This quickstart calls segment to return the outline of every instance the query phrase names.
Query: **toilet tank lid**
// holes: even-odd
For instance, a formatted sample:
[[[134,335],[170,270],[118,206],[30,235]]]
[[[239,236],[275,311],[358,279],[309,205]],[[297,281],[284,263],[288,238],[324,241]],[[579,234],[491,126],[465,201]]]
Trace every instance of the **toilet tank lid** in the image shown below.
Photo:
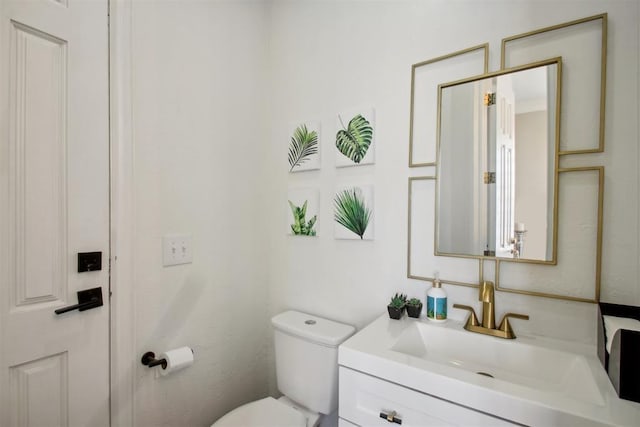
[[[277,315],[272,318],[272,325],[277,329],[290,334],[327,346],[336,347],[352,335],[355,331],[355,327],[345,324],[315,316],[296,311],[287,311]]]

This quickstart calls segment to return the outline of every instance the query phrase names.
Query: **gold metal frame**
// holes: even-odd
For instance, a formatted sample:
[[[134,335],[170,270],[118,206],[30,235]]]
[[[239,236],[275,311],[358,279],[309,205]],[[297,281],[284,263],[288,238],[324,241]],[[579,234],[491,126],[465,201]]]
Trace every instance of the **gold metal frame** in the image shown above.
[[[597,170],[599,174],[598,207],[596,257],[595,298],[591,299],[499,287],[500,267],[500,262],[526,262],[527,260],[512,260],[505,258],[465,256],[439,254],[435,255],[455,256],[467,258],[478,258],[479,264],[479,284],[484,280],[484,260],[495,261],[495,289],[500,291],[556,299],[592,303],[598,303],[600,296],[602,261],[603,209],[604,185],[604,167],[600,166],[586,167],[560,168],[559,163],[561,156],[579,154],[604,153],[606,86],[607,30],[608,22],[608,17],[607,13],[596,15],[504,38],[501,47],[501,70],[505,70],[506,49],[509,42],[598,20],[602,20],[601,57],[599,145],[596,149],[573,150],[560,151],[558,142],[556,146],[556,166],[554,213],[554,264],[557,264],[558,202],[558,173]],[[413,163],[413,129],[415,68],[480,49],[485,49],[485,74],[488,74],[488,43],[416,64],[412,66],[410,124],[409,167],[436,166],[436,177],[437,173],[439,150],[439,136],[436,144],[436,163]],[[428,179],[438,179],[434,176],[429,177],[409,177],[408,243],[407,278],[429,281],[433,282],[434,278],[411,275],[410,255],[411,251],[411,185],[413,180]],[[478,288],[478,284],[442,280],[444,283]],[[557,133],[557,141],[559,141],[560,120],[558,120]],[[439,135],[439,124],[440,118],[438,115],[437,134]],[[561,97],[561,91],[558,91],[558,102]],[[535,263],[551,264],[547,261]],[[434,219],[437,221],[437,211]]]
[[[440,134],[441,108],[440,110],[442,89],[466,83],[511,73],[553,64],[557,64],[556,103],[556,115],[554,159],[555,159],[554,172],[554,197],[553,216],[554,214],[552,241],[552,260],[546,260],[524,259],[513,260],[514,262],[555,265],[557,264],[558,195],[559,146],[560,138],[560,124],[562,81],[562,58],[558,57],[493,72],[482,75],[441,84],[438,87],[438,99],[437,122],[438,132],[436,142],[436,174],[435,178],[437,182],[440,172]],[[436,184],[435,209],[434,255],[441,256],[478,259],[483,260],[510,260],[507,258],[501,258],[493,256],[462,254],[439,252],[437,247],[438,235],[438,220],[439,188]]]
[[[600,103],[599,144],[597,148],[589,149],[559,151],[559,155],[585,154],[604,152],[605,126],[606,81],[607,34],[608,18],[608,14],[604,13],[564,23],[520,34],[512,36],[502,39],[501,48],[501,59],[500,63],[501,69],[505,68],[507,43],[517,40],[578,25],[587,23],[598,20],[602,20],[601,56]]]
[[[411,213],[412,211],[412,186],[414,181],[436,180],[436,176],[417,176],[408,178],[408,216],[407,259],[407,278],[412,279],[433,282],[436,277],[419,276],[411,273],[411,251],[412,235],[411,231],[412,217]],[[476,288],[480,285],[471,283],[450,280],[439,278],[442,283],[463,286]],[[478,283],[481,283],[484,273],[483,266],[484,268],[483,259],[479,259],[479,277],[480,279]]]
[[[416,167],[435,166],[435,162],[417,163],[413,163],[413,139],[414,117],[415,89],[415,73],[417,68],[421,67],[452,58],[458,56],[460,56],[480,50],[484,50],[484,73],[488,73],[488,64],[489,44],[485,43],[445,55],[417,63],[412,65],[411,74],[410,116],[409,154],[409,162],[408,166],[411,168]]]
[[[497,259],[496,265],[495,282],[495,289],[500,291],[528,295],[582,302],[595,303],[599,302],[601,283],[602,257],[603,215],[604,199],[604,166],[593,166],[591,167],[584,167],[562,168],[558,169],[558,173],[565,173],[591,171],[598,171],[598,208],[597,221],[596,254],[595,291],[594,299],[583,298],[553,294],[542,292],[513,289],[504,287],[500,287],[500,262],[519,262],[516,260],[511,260],[504,258]]]

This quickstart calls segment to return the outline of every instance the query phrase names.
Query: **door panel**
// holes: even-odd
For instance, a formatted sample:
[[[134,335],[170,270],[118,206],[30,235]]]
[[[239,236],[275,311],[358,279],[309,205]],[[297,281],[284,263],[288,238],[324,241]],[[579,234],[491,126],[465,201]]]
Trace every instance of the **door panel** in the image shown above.
[[[10,394],[13,399],[11,419],[11,425],[21,426],[32,425],[68,425],[68,386],[67,381],[68,375],[67,352],[46,357],[10,368],[10,381],[11,385]]]
[[[109,172],[108,95],[108,18],[107,0],[1,0],[0,6],[0,234],[0,412],[0,426],[109,426]],[[76,310],[59,315],[54,314],[54,309],[77,303],[77,291],[98,286],[103,288],[104,306],[81,312]],[[77,252],[102,251],[102,270],[77,274]]]
[[[12,20],[10,24],[10,93],[9,176],[10,198],[9,228],[10,240],[14,242],[14,250],[10,251],[10,286],[13,292],[14,309],[44,302],[65,300],[67,231],[66,222],[66,100],[66,42]]]

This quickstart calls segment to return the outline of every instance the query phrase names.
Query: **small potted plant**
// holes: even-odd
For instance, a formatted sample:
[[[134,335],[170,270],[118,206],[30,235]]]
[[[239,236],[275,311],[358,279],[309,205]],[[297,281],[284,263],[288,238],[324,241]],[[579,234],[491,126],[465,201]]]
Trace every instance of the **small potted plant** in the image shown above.
[[[406,303],[406,307],[407,313],[410,317],[415,318],[419,318],[422,308],[422,302],[417,298],[410,298]]]
[[[388,307],[388,313],[390,318],[398,320],[401,318],[406,304],[406,295],[397,293],[392,297]]]

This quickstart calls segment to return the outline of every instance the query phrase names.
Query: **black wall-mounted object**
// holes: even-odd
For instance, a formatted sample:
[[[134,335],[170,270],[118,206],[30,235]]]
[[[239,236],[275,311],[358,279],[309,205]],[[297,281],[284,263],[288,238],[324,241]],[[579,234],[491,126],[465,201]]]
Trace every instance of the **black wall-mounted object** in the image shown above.
[[[598,356],[620,398],[640,403],[640,367],[637,362],[640,358],[640,332],[626,329],[619,329],[610,340],[612,340],[611,353],[606,350],[606,333],[603,316],[606,315],[629,318],[640,320],[640,307],[605,303],[600,302],[599,306],[598,327]]]
[[[93,289],[82,290],[77,292],[78,304],[73,305],[61,308],[55,310],[55,314],[59,315],[74,310],[83,311],[99,307],[103,305],[102,291],[102,287],[92,288]]]
[[[78,266],[77,273],[92,271],[100,271],[102,268],[102,252],[85,252],[83,253],[78,253]]]
[[[146,366],[150,368],[156,366],[162,366],[162,370],[167,368],[167,363],[166,359],[156,359],[155,357],[155,353],[150,351],[148,351],[142,356],[141,363]]]

